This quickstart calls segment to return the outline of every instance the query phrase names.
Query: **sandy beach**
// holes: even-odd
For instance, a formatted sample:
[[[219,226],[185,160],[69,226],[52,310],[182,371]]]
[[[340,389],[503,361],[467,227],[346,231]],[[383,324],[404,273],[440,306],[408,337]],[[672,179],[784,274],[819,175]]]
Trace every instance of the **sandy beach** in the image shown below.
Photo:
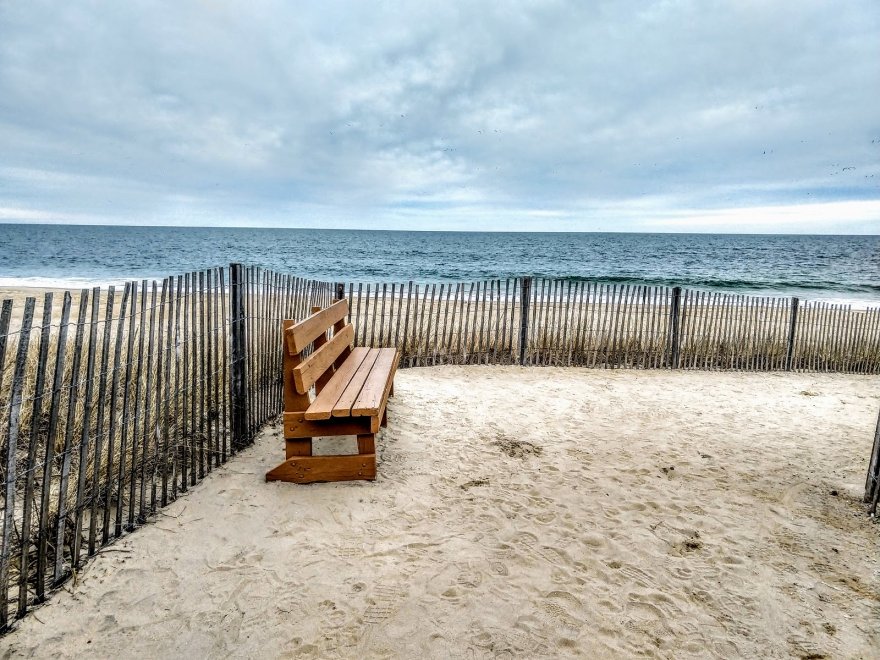
[[[262,474],[283,456],[280,426],[269,427],[250,448],[158,515],[154,523],[110,546],[77,577],[0,641],[3,657],[556,657],[581,656],[870,658],[880,650],[880,528],[867,517],[861,501],[866,465],[880,398],[875,378],[837,375],[715,373],[499,367],[439,367],[399,372],[387,430],[380,435],[378,481],[301,486],[264,482]]]

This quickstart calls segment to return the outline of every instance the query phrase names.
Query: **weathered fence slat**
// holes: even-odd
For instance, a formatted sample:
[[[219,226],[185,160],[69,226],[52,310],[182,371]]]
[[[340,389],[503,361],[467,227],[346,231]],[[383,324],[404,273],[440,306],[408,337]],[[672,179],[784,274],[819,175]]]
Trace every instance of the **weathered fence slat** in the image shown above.
[[[589,332],[591,336],[591,352],[590,368],[603,368],[603,363],[600,359],[600,354],[604,355],[605,350],[604,345],[605,337],[604,339],[605,312],[610,294],[611,286],[601,283],[596,283],[594,289],[594,299],[591,311],[590,324]]]
[[[14,520],[14,505],[16,490],[16,476],[17,444],[20,431],[20,419],[26,373],[26,364],[36,299],[32,297],[27,297],[25,303],[21,326],[19,331],[17,352],[10,396],[10,406],[7,437],[5,473],[5,482],[3,486],[4,506],[2,519],[3,523],[0,535],[0,634],[8,629],[9,620],[8,611],[8,595],[10,561],[12,553],[12,540]]]
[[[455,351],[453,351],[453,338],[456,334],[456,316],[458,309],[458,301],[463,285],[462,283],[457,283],[455,293],[452,304],[452,312],[450,321],[449,332],[446,342],[446,350],[445,363],[455,363]]]
[[[217,325],[217,305],[218,295],[215,289],[216,279],[216,271],[209,269],[206,273],[206,352],[207,396],[208,400],[206,426],[211,449],[207,465],[209,472],[212,468],[220,466],[220,450],[219,423],[214,424],[214,420],[218,420],[217,412],[219,408],[219,380],[217,376],[219,335]],[[271,330],[277,324],[269,321]]]
[[[198,322],[197,326],[198,342],[198,402],[199,473],[197,479],[202,480],[210,470],[210,444],[206,448],[209,436],[206,429],[206,390],[209,376],[206,370],[206,363],[208,350],[206,323],[206,306],[205,271],[199,271],[198,275],[197,314]]]
[[[254,432],[255,426],[255,403],[257,370],[255,346],[257,339],[255,319],[255,268],[247,266],[244,270],[244,284],[243,288],[245,308],[245,348],[243,353],[246,372],[247,394],[245,409],[246,422],[244,439],[245,445]],[[310,291],[304,291],[303,305],[310,305],[312,296]]]
[[[602,366],[607,370],[610,357],[609,346],[610,348],[610,336],[608,333],[610,330],[609,319],[614,317],[610,315],[610,311],[617,297],[617,285],[613,284],[612,286],[604,285],[603,304],[600,339],[602,348]]]
[[[172,321],[171,307],[173,296],[173,278],[165,278],[162,283],[156,341],[157,362],[156,367],[156,395],[155,412],[156,428],[155,433],[157,449],[152,481],[150,510],[155,511],[158,506],[165,506],[167,502],[167,480],[169,449],[170,394],[171,331]],[[157,480],[161,480],[161,495],[159,494]],[[166,330],[166,308],[167,310],[167,333]]]
[[[58,419],[60,413],[67,343],[68,326],[71,304],[71,295],[66,291],[64,295],[55,362],[55,366],[49,424],[46,437],[44,451],[42,485],[38,536],[35,589],[37,602],[44,601],[46,581],[45,575],[48,564],[48,551],[50,527],[50,518],[49,514],[52,476],[55,455],[54,450]]]
[[[83,419],[79,442],[79,454],[77,486],[75,496],[74,514],[75,518],[74,525],[71,563],[75,569],[81,564],[80,557],[82,542],[82,520],[85,507],[84,503],[86,488],[86,480],[89,462],[88,455],[92,414],[94,406],[94,395],[95,365],[97,354],[97,328],[100,308],[100,287],[96,287],[92,289],[91,311],[85,381],[86,387],[83,399]]]
[[[409,329],[411,304],[412,298],[412,288],[413,282],[409,281],[408,283],[406,299],[406,307],[402,337],[401,362],[403,361],[406,354],[407,348]]]
[[[231,320],[231,349],[230,372],[231,389],[230,424],[232,428],[232,451],[237,452],[245,446],[245,408],[247,400],[246,386],[245,339],[245,312],[243,290],[243,270],[241,264],[232,264],[230,272]]]
[[[126,342],[122,390],[121,428],[118,459],[116,468],[117,474],[115,480],[114,530],[113,535],[117,538],[121,536],[123,528],[123,516],[126,469],[126,460],[128,456],[130,417],[130,402],[135,335],[136,311],[138,292],[138,282],[130,282],[130,288],[131,304],[128,319],[128,330],[125,336]],[[124,318],[124,311],[120,315],[120,333],[122,333],[122,325]],[[120,370],[118,366],[115,370],[117,375]]]
[[[101,348],[101,364],[98,377],[97,416],[95,427],[95,444],[93,456],[92,482],[90,487],[91,497],[89,523],[89,533],[88,556],[94,555],[97,548],[97,527],[100,479],[104,434],[105,403],[111,339],[111,333],[115,288],[111,285],[108,290]]]
[[[2,391],[4,377],[6,354],[13,302],[10,298],[2,301],[2,307],[0,307],[0,391]]]
[[[154,388],[153,382],[154,372],[158,378],[161,367],[161,360],[156,350],[156,317],[159,316],[159,332],[161,336],[161,318],[162,310],[157,308],[157,283],[154,279],[151,284],[150,293],[150,317],[149,321],[146,366],[145,400],[143,409],[144,419],[141,432],[142,442],[142,454],[140,465],[139,481],[140,485],[137,524],[145,523],[148,508],[146,499],[147,495],[146,486],[148,460],[155,466],[158,461],[159,454],[158,427],[158,415],[156,415],[156,433],[152,432],[153,426],[151,419]],[[155,467],[150,471],[151,491],[151,509],[155,504],[156,496]],[[151,435],[153,440],[151,449],[150,444]]]
[[[438,364],[438,352],[445,336],[446,321],[441,311],[441,307],[445,308],[446,315],[448,316],[448,291],[444,299],[444,292],[445,284],[441,283],[438,302],[436,321],[434,331],[434,342],[431,360],[432,365]],[[444,318],[443,324],[441,328],[441,318]],[[393,299],[393,284],[392,286],[392,301]]]
[[[264,272],[262,268],[256,267],[251,269],[251,278],[249,290],[250,305],[248,315],[250,326],[250,347],[248,352],[251,370],[251,379],[249,392],[251,396],[250,409],[251,416],[248,433],[248,438],[252,437],[258,429],[265,412],[265,407],[263,395],[264,361],[265,353],[262,349],[264,340],[263,329],[263,304],[265,299]],[[310,305],[315,306],[317,302],[313,291],[310,300]]]
[[[62,461],[61,478],[59,486],[55,536],[55,558],[53,586],[57,586],[65,579],[64,562],[64,539],[67,523],[67,510],[68,488],[72,458],[72,443],[80,386],[80,371],[89,292],[87,288],[81,291],[73,351],[73,365],[71,371],[65,433],[61,457]]]
[[[187,492],[189,485],[189,473],[192,467],[192,424],[193,417],[189,413],[190,409],[189,398],[194,402],[192,395],[190,369],[190,356],[193,351],[189,328],[192,291],[190,273],[185,273],[184,278],[184,287],[181,314],[183,318],[181,339],[182,357],[182,379],[180,386],[182,421],[182,434],[180,438],[180,492]]]
[[[229,412],[231,405],[231,381],[229,356],[231,336],[231,315],[226,303],[225,267],[218,270],[219,280],[219,291],[221,312],[222,314],[221,335],[222,386],[221,385],[222,409],[218,422],[218,426],[222,422],[224,430],[222,436],[221,459],[225,464],[231,443],[231,426]],[[288,277],[288,287],[286,293],[289,298],[290,292],[290,283]]]
[[[30,549],[32,544],[31,520],[32,516],[34,479],[37,468],[36,456],[42,412],[45,386],[45,379],[51,333],[51,326],[53,303],[53,293],[47,292],[44,297],[44,302],[41,320],[41,331],[38,352],[36,380],[34,387],[31,411],[31,420],[28,449],[25,470],[26,477],[24,493],[19,562],[18,599],[17,617],[24,616],[28,602],[28,591],[27,587],[29,572]],[[9,328],[0,323],[0,334],[5,334]],[[4,360],[3,351],[0,351],[0,366]],[[5,603],[0,603],[0,607],[5,607]]]
[[[174,312],[174,331],[173,342],[174,364],[174,387],[170,390],[173,395],[174,442],[174,450],[171,457],[171,472],[170,476],[171,490],[171,500],[176,499],[178,490],[178,479],[182,470],[183,456],[183,444],[182,433],[186,430],[181,418],[181,409],[185,417],[185,409],[180,400],[183,390],[183,359],[185,355],[181,332],[181,316],[185,302],[184,294],[185,278],[180,274],[177,278],[175,301],[173,306]]]
[[[436,284],[432,284],[428,314],[427,318],[426,339],[426,343],[424,348],[423,365],[429,364],[429,356],[431,352],[431,328],[434,327],[434,340],[433,345],[436,345],[436,333],[439,320],[439,306],[438,309],[438,316],[435,320],[434,313],[434,304],[436,297]],[[384,320],[385,296],[385,284],[383,284],[383,296],[382,315]],[[384,340],[382,345],[385,346]],[[441,286],[441,294],[442,292],[442,284]]]
[[[790,315],[786,353],[786,360],[785,367],[786,371],[791,371],[794,357],[798,315],[799,305],[799,299],[795,296],[792,300]]]
[[[519,280],[520,284],[520,310],[519,343],[519,357],[520,365],[525,365],[527,358],[527,350],[530,306],[531,302],[531,293],[532,277],[524,277]]]
[[[464,324],[461,332],[459,336],[462,344],[462,352],[461,354],[462,364],[468,364],[469,352],[469,338],[468,330],[471,325],[471,303],[474,297],[474,289],[475,283],[471,283],[465,300],[463,300],[464,306],[463,322]],[[418,284],[415,289],[418,293]]]
[[[142,387],[141,383],[143,374],[145,317],[147,309],[147,281],[143,280],[141,284],[140,307],[137,324],[137,361],[135,367],[133,412],[131,440],[131,459],[128,483],[129,488],[127,514],[124,529],[128,531],[133,530],[135,521],[134,517],[138,469],[138,453],[141,447],[140,423],[143,410],[142,401]]]
[[[680,360],[680,334],[681,292],[681,287],[674,287],[672,291],[672,304],[670,313],[671,317],[671,344],[672,368],[678,368]]]

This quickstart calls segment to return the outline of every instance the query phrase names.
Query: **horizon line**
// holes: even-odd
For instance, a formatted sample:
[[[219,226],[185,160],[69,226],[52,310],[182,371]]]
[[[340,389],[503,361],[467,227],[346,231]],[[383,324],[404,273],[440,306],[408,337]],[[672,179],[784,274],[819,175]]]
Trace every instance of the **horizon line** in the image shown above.
[[[305,227],[234,225],[210,225],[198,224],[188,225],[142,224],[123,223],[115,224],[103,223],[35,222],[0,219],[0,225],[47,227],[90,227],[184,229],[237,229],[265,230],[318,231],[348,231],[406,233],[515,234],[621,234],[644,235],[716,235],[739,236],[828,236],[851,237],[880,237],[880,233],[830,233],[772,232],[676,231],[597,230],[529,230],[495,229],[403,229],[347,227]]]

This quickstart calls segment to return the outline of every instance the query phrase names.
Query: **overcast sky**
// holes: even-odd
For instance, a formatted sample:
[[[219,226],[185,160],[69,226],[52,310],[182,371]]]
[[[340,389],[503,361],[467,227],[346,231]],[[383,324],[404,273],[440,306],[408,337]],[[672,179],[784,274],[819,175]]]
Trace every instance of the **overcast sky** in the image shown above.
[[[588,1],[298,2],[35,2],[0,0],[0,221],[431,229],[880,233],[880,5],[875,1]]]

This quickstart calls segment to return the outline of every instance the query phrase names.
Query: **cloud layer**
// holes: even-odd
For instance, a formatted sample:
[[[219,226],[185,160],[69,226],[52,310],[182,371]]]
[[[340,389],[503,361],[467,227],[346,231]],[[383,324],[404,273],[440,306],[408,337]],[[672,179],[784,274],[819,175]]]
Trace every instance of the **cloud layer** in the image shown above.
[[[880,232],[880,12],[875,3],[681,1],[568,3],[559,1],[408,3],[347,3],[330,0],[320,3],[234,2],[128,3],[0,3],[0,220],[441,229],[470,229]]]

